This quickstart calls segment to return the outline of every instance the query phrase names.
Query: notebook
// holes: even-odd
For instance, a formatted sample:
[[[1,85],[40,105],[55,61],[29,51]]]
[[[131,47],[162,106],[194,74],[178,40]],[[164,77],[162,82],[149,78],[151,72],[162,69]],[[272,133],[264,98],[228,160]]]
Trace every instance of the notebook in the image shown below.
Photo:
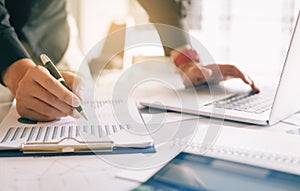
[[[83,119],[75,119],[69,116],[50,122],[38,122],[25,119],[20,117],[16,110],[16,104],[14,102],[9,112],[0,125],[0,156],[31,154],[56,154],[73,153],[77,154],[90,153],[142,153],[155,152],[155,148],[151,137],[136,108],[132,108],[132,112],[136,111],[135,116],[133,112],[134,119],[128,120],[127,122],[120,120],[115,116],[114,107],[126,103],[122,100],[99,100],[95,101],[82,101],[82,105],[90,121]],[[15,153],[10,151],[21,151]]]
[[[247,91],[240,92],[234,91],[229,91],[217,85],[211,85],[207,88],[198,88],[196,93],[195,91],[190,89],[180,90],[171,94],[155,96],[150,98],[140,100],[140,103],[145,106],[171,110],[188,113],[237,121],[262,125],[271,125],[295,113],[300,110],[300,89],[297,85],[297,83],[300,79],[299,70],[300,72],[300,54],[297,53],[300,48],[300,33],[299,14],[298,17],[283,67],[279,81],[275,82],[273,87],[269,87],[263,88],[259,94]]]

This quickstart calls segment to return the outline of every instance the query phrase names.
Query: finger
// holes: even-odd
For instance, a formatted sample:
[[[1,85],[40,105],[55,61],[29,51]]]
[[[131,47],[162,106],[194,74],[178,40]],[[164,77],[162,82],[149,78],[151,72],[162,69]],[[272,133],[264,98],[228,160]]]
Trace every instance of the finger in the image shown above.
[[[251,86],[249,87],[251,87],[253,91],[259,92],[258,86],[257,88],[254,82],[249,76],[245,74],[241,71],[235,67],[232,67],[231,69],[231,73],[230,77],[228,74],[227,77],[232,78],[239,78],[245,83],[249,85]]]
[[[249,76],[245,74],[235,66],[231,65],[220,65],[221,71],[223,73],[225,81],[226,79],[235,78],[240,78],[243,82],[247,84],[251,87],[253,91],[259,92],[260,91],[258,87],[256,86],[254,82]]]
[[[73,90],[75,89],[76,83],[76,78],[74,74],[75,73],[64,71],[62,71],[61,74],[70,88]]]
[[[46,89],[43,87],[33,79],[33,76],[41,75],[40,69],[36,67],[34,70],[27,73],[25,77],[19,83],[19,87],[16,92],[16,96],[15,96],[20,106],[19,109],[20,111],[25,109],[26,108],[31,107],[29,108],[45,115],[45,112],[49,111],[53,111],[47,108],[43,108],[36,103],[37,99],[40,102],[47,104],[47,106],[51,106],[57,110],[51,114],[57,117],[65,116],[70,115],[76,118],[80,117],[79,116],[78,112],[75,111],[72,106],[69,105],[51,93]],[[39,108],[43,110],[42,112],[37,110]],[[48,73],[46,69],[46,74]]]
[[[194,87],[195,86],[200,85],[208,81],[212,75],[212,71],[209,69],[204,67],[200,67],[202,68],[199,68],[199,70],[195,72],[195,75],[197,75],[196,77],[192,79]],[[200,69],[200,74],[199,72]]]
[[[44,114],[48,111],[52,111],[47,108],[45,108],[41,107],[38,103],[46,103],[48,107],[53,107],[58,110],[55,114],[56,117],[71,115],[71,116],[76,117],[78,116],[74,116],[74,114],[73,107],[58,99],[57,97],[50,93],[45,89],[38,84],[34,82],[33,83],[28,80],[23,80],[19,83],[19,87],[16,93],[16,99],[19,106],[19,110],[23,109],[24,108],[30,108],[33,110],[41,109],[45,112],[39,112]],[[59,113],[63,113],[63,115],[61,114]]]
[[[62,111],[52,106],[47,103],[44,102],[37,99],[34,99],[32,102],[34,107],[28,107],[28,108],[37,112],[41,114],[43,114],[54,118],[61,117],[65,117],[69,115],[75,118],[79,118],[81,117],[79,113],[73,108],[71,107],[69,112],[67,113]]]
[[[36,87],[41,87],[32,92],[37,92],[32,94],[32,97],[37,99],[46,103],[63,113],[64,113],[64,117],[65,116],[69,115],[75,118],[80,118],[80,114],[71,106],[62,101],[58,98],[52,94],[50,93],[45,89],[42,87],[38,86]]]
[[[203,66],[206,68],[211,70],[212,72],[212,74],[208,80],[208,82],[212,82],[215,83],[225,80],[224,77],[225,79],[224,73],[226,73],[222,70],[224,70],[221,65],[213,64],[209,64],[211,65]]]
[[[202,67],[200,67],[194,63],[192,62],[188,63],[187,63],[182,67],[181,68],[184,81],[184,84],[187,86],[192,86],[192,85],[196,86],[204,83],[211,77],[212,73],[212,72],[210,69]]]
[[[225,80],[233,78],[241,78],[243,80],[248,80],[244,78],[244,75],[236,66],[232,65],[217,65],[218,69],[219,69],[222,76],[223,76],[223,80]]]
[[[35,111],[28,109],[26,109],[26,113],[25,111],[23,115],[19,113],[21,116],[21,117],[35,121],[52,121],[58,119],[56,118],[55,118],[41,114]]]
[[[46,113],[41,113],[27,107],[30,104],[23,104],[25,102],[21,102],[23,103],[21,104],[18,103],[18,99],[17,102],[16,107],[17,111],[21,117],[26,118],[31,120],[40,121],[50,121],[54,120],[59,117],[57,116],[51,116],[44,114]]]
[[[42,101],[38,99],[34,98],[33,99],[27,100],[22,101],[22,103],[20,103],[20,107],[21,106],[24,108],[32,110],[40,114],[50,117],[50,118],[63,117],[67,116],[68,115],[63,112]]]
[[[253,80],[247,75],[244,76],[247,78],[247,82],[248,80],[250,87],[251,85],[252,90],[258,93],[259,91],[260,93],[260,91],[259,87],[257,87]]]
[[[82,89],[83,79],[81,77],[73,75],[75,74],[71,72],[63,72],[61,73],[69,87],[71,87],[72,90],[75,95],[79,97],[80,100],[82,100]]]
[[[44,102],[48,104],[54,108],[58,110],[66,115],[70,115],[74,117],[78,117],[74,114],[74,108],[71,106],[62,101],[57,97],[50,93],[45,89],[41,87],[40,89],[36,88],[35,92],[34,90],[32,96],[32,97],[39,100]]]
[[[66,88],[58,81],[53,77],[50,74],[46,69],[42,67],[38,67],[37,71],[35,71],[35,75],[33,77],[34,81],[35,81],[44,88],[51,93],[69,105],[74,107],[78,107],[80,104],[80,99],[74,94]]]

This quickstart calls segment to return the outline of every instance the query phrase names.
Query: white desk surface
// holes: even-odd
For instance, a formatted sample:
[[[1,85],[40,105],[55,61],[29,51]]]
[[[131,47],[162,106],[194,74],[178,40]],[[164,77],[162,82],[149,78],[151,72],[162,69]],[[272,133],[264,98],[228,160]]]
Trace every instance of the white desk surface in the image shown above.
[[[72,191],[77,190],[129,190],[134,188],[140,184],[137,182],[117,178],[116,175],[124,170],[123,168],[119,168],[107,163],[97,156],[73,156],[63,157],[40,157],[0,158],[0,190],[33,190],[31,191],[40,190],[38,191],[47,190],[68,190]],[[284,133],[286,130],[299,128],[293,125],[279,124],[273,127],[261,127],[229,122],[224,122],[225,125],[241,129],[246,128],[256,129],[259,131],[270,131],[270,133]],[[10,103],[2,103],[0,106],[0,122],[7,112],[10,106]],[[206,124],[208,119],[200,119],[200,124]],[[149,91],[143,91],[142,96],[149,95]],[[106,79],[101,79],[104,84]],[[109,82],[111,77],[107,77]],[[289,145],[285,145],[288,150]],[[298,167],[300,170],[300,165]]]

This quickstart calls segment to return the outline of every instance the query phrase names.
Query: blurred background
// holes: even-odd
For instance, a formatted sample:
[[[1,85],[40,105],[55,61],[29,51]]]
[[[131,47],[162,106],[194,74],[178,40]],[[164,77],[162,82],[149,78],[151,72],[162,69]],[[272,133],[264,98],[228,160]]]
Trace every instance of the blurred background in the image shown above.
[[[278,73],[284,60],[293,28],[300,5],[300,0],[214,0],[191,0],[191,4],[187,13],[190,30],[191,35],[201,41],[213,56],[216,62],[221,63],[228,63],[237,65],[250,74],[265,73]],[[88,0],[69,0],[70,13],[74,16],[78,31],[77,37],[79,49],[85,54],[98,42],[104,39],[109,32],[112,31],[112,23],[122,26],[128,18],[133,18],[136,25],[148,23],[148,17],[145,12],[135,0],[112,0],[108,1]],[[153,51],[153,54],[163,55],[162,47],[159,51]],[[151,27],[139,32],[146,32],[153,29]],[[143,52],[139,52],[135,54],[143,54]]]

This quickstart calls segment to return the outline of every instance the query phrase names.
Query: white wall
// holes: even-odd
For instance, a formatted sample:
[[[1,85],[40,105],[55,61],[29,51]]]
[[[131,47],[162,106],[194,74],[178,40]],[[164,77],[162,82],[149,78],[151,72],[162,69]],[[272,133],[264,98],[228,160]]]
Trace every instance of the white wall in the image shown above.
[[[79,28],[80,30],[81,45],[84,52],[88,52],[98,41],[104,38],[107,32],[112,21],[121,21],[121,22],[125,20],[128,14],[128,0],[111,0],[107,1],[103,0],[80,0],[80,7],[81,15]]]

